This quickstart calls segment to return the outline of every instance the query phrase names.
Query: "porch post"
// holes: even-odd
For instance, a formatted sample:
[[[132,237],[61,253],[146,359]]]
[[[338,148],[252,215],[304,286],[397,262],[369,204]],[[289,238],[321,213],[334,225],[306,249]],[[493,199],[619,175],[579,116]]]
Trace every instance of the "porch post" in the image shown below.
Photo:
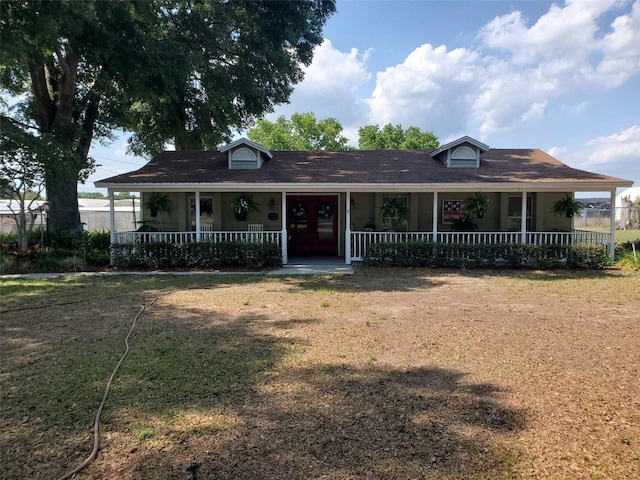
[[[284,190],[281,195],[281,238],[282,258],[283,264],[288,264],[288,257],[287,252],[288,248],[287,229],[287,202],[286,193]]]
[[[345,264],[351,264],[351,208],[350,210],[351,200],[350,193],[348,190],[346,193],[346,203],[345,207],[346,209],[345,230]]]
[[[196,242],[200,242],[201,240],[201,235],[200,212],[200,192],[196,190],[195,195],[195,205],[196,227]]]
[[[526,219],[527,209],[527,192],[523,190],[522,194],[521,217],[521,243],[526,244],[526,223],[527,217]]]
[[[438,192],[434,190],[433,195],[433,207],[432,205],[433,213],[432,238],[432,242],[437,242],[438,228],[437,229],[438,223]]]
[[[115,265],[115,252],[113,248],[116,238],[115,225],[115,214],[114,210],[115,206],[114,192],[110,189],[108,191],[109,196],[110,214],[109,221],[110,219],[110,265]]]
[[[614,260],[615,250],[615,242],[616,220],[616,190],[612,189],[610,193],[611,204],[610,225],[610,236],[608,248],[608,252],[612,261]]]

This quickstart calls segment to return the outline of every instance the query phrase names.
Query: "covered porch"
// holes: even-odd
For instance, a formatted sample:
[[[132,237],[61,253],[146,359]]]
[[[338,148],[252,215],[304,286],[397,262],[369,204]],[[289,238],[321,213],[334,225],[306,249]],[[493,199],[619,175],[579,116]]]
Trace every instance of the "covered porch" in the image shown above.
[[[116,232],[112,215],[111,244],[214,242],[255,242],[277,244],[282,254],[282,262],[287,265],[289,256],[320,256],[344,259],[345,264],[364,260],[369,245],[380,243],[424,241],[452,244],[459,244],[604,245],[612,256],[614,248],[615,218],[611,217],[610,232],[598,232],[573,228],[573,219],[553,217],[550,210],[551,203],[569,192],[521,191],[484,192],[490,200],[490,207],[485,218],[478,219],[478,231],[451,231],[449,214],[452,202],[460,202],[474,192],[460,189],[453,191],[406,190],[402,192],[386,191],[334,191],[330,192],[308,191],[255,191],[251,193],[260,201],[261,209],[242,221],[232,216],[231,204],[238,192],[169,191],[178,206],[175,217],[157,220],[151,232],[140,228]],[[383,216],[381,207],[388,197],[403,198],[409,210],[407,221],[402,226]],[[149,220],[149,214],[145,209],[141,224]],[[611,203],[615,206],[615,190],[611,190]],[[109,194],[113,206],[114,191],[110,190]],[[150,192],[141,192],[142,201]]]

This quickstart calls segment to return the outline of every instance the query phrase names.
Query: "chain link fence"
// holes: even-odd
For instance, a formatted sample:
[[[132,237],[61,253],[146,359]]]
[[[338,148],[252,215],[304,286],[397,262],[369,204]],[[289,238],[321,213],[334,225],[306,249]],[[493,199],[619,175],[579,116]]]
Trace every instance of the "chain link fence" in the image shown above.
[[[616,234],[616,242],[625,242],[640,239],[640,206],[631,206],[629,207],[617,207],[615,212]],[[608,232],[610,227],[611,209],[593,209],[589,208],[583,210],[580,215],[574,218],[574,228],[581,229]]]

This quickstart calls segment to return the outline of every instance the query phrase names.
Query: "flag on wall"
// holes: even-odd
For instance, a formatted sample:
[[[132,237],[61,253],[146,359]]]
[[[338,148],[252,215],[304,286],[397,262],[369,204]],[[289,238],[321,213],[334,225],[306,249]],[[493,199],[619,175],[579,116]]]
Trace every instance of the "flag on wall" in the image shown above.
[[[444,200],[443,202],[442,223],[447,224],[451,223],[451,218],[459,217],[465,214],[464,207],[464,200]]]

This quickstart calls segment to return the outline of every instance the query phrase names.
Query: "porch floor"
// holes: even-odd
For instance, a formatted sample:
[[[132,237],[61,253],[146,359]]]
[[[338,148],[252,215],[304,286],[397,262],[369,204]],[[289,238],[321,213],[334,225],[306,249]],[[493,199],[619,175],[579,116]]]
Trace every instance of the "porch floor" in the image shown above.
[[[298,275],[329,274],[354,274],[353,266],[344,264],[344,257],[339,258],[335,257],[290,257],[287,264],[280,268],[269,272],[268,275]]]

